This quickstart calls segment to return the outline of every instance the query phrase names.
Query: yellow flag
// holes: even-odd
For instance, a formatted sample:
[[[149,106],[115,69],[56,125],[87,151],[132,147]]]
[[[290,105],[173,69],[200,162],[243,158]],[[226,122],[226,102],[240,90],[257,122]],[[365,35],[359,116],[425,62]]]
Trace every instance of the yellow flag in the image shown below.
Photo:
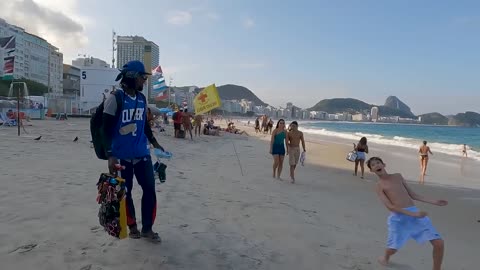
[[[216,88],[215,84],[212,84],[212,85],[205,87],[200,93],[195,96],[194,101],[195,114],[203,114],[208,112],[216,108],[221,107],[221,101]]]

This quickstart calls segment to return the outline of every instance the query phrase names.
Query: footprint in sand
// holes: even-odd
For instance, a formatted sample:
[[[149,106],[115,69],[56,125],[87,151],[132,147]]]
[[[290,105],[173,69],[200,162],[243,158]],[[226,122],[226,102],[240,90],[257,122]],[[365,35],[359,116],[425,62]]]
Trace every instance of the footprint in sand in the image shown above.
[[[90,228],[91,232],[96,233],[103,230],[103,228],[99,226],[94,226]]]
[[[91,270],[92,266],[92,264],[90,264],[85,266],[84,266],[78,270]]]
[[[34,249],[37,245],[38,244],[27,244],[29,245],[24,245],[16,248],[13,250],[9,252],[9,254],[12,253],[16,252],[19,253],[25,253],[30,251]]]

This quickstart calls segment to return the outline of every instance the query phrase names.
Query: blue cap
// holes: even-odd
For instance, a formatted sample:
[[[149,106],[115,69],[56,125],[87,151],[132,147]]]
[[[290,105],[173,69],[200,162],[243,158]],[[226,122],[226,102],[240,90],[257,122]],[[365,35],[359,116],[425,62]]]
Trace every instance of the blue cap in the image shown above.
[[[144,65],[141,61],[135,60],[129,62],[122,67],[122,71],[126,71],[126,72],[130,71],[137,72],[141,74],[146,74],[151,75],[151,73],[146,72],[145,69]]]
[[[131,61],[124,65],[120,71],[121,73],[117,76],[116,81],[118,81],[124,76],[125,76],[129,77],[128,73],[132,74],[131,73],[135,74],[136,73],[143,75],[151,75],[151,73],[146,72],[145,69],[144,65],[141,61],[135,60],[133,61]]]

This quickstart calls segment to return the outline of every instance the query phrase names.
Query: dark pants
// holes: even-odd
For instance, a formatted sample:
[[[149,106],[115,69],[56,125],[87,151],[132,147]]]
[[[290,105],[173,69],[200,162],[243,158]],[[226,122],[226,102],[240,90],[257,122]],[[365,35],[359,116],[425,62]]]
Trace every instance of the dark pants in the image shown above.
[[[133,187],[133,175],[137,180],[138,184],[142,187],[143,193],[141,201],[142,227],[142,232],[147,232],[151,231],[156,215],[156,208],[157,204],[156,200],[155,181],[151,157],[149,156],[140,159],[135,164],[130,161],[124,160],[120,161],[121,165],[126,167],[124,170],[120,171],[120,176],[125,179],[127,192],[126,193],[126,203],[127,223],[129,227],[136,225],[135,210],[131,192]]]

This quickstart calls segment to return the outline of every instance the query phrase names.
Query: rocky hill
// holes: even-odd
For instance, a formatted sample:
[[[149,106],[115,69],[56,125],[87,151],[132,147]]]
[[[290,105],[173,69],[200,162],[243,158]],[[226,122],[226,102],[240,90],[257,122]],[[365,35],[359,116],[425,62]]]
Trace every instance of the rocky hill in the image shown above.
[[[332,99],[326,99],[322,100],[307,110],[314,111],[322,111],[330,113],[340,113],[347,112],[353,114],[360,113],[369,114],[372,107],[377,105],[368,104],[362,101],[356,99],[350,98],[334,98]],[[384,116],[398,116],[407,118],[411,118],[416,117],[410,112],[406,112],[398,109],[385,106],[377,106],[379,109],[379,115]]]
[[[385,107],[398,110],[402,112],[406,115],[409,115],[409,117],[414,117],[414,115],[411,111],[410,107],[403,102],[398,98],[395,96],[389,96],[386,100],[384,106]]]
[[[448,117],[436,112],[432,112],[434,113],[430,113],[419,115],[420,118],[421,116],[421,122],[422,124],[439,125],[448,125],[449,120]]]
[[[459,113],[449,119],[448,124],[449,125],[461,126],[470,127],[480,127],[480,115],[479,113],[467,111],[467,112],[463,113]]]

